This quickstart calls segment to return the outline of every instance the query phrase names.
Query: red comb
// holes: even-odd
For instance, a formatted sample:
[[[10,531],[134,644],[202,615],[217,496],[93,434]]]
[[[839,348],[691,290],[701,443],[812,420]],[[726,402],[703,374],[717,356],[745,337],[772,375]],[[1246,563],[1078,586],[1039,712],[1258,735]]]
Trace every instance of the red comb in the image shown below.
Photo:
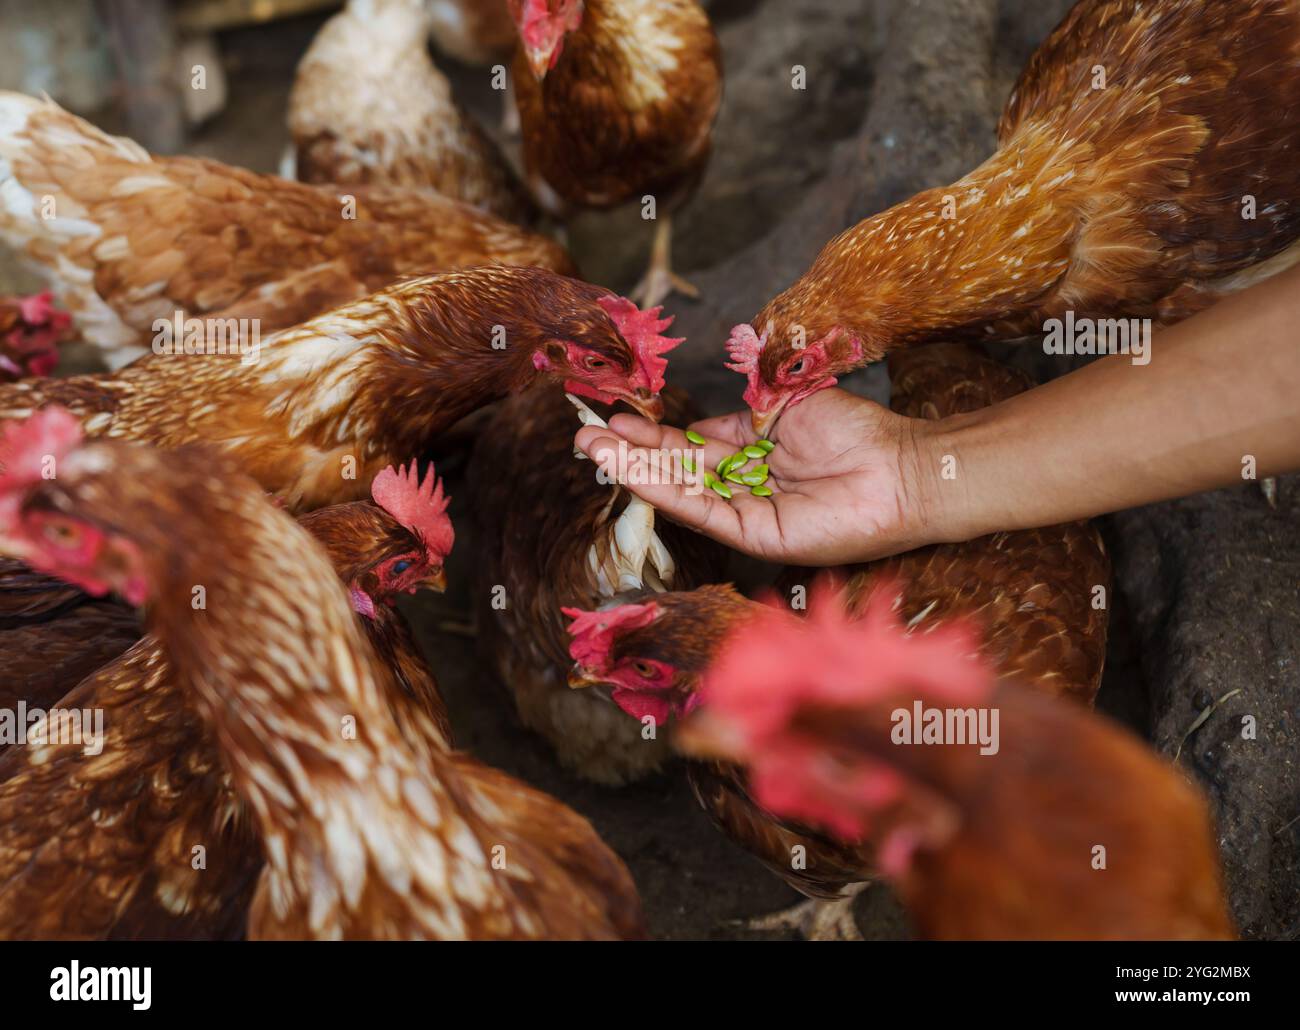
[[[80,443],[83,436],[79,419],[63,408],[51,406],[36,412],[26,419],[7,423],[0,438],[0,526],[15,515],[22,489],[45,478],[46,458],[55,458],[54,472],[57,476],[57,461]]]
[[[423,481],[419,478],[417,461],[413,458],[408,468],[387,467],[374,478],[371,489],[373,501],[390,514],[404,527],[421,539],[429,551],[442,560],[450,553],[454,542],[454,529],[446,512],[451,498],[444,496],[442,484],[437,480],[433,464],[429,466]]]
[[[664,376],[669,363],[661,356],[681,344],[685,338],[669,338],[661,335],[674,321],[673,317],[661,319],[662,305],[642,312],[630,299],[612,296],[599,298],[599,302],[633,350],[637,364],[632,385],[645,387],[657,395],[665,385]]]
[[[759,356],[767,341],[767,332],[761,338],[750,324],[742,323],[733,328],[727,343],[727,350],[731,361],[725,365],[730,370],[746,375],[750,375],[757,371]]]
[[[658,606],[652,602],[642,604],[627,604],[604,610],[590,611],[567,607],[560,610],[574,620],[567,629],[573,637],[570,647],[570,656],[579,664],[592,669],[601,669],[606,666],[617,632],[639,628],[650,624],[658,616]]]
[[[47,291],[22,298],[19,302],[19,311],[23,321],[32,328],[47,327],[59,330],[66,328],[71,323],[71,317],[67,312],[54,308],[52,292]]]
[[[823,582],[814,587],[808,618],[802,620],[789,611],[770,608],[738,627],[705,677],[701,691],[704,702],[718,714],[733,722],[758,749],[762,740],[781,731],[796,708],[805,702],[856,708],[903,695],[969,704],[989,696],[996,676],[978,653],[979,635],[974,624],[958,621],[924,633],[910,633],[893,607],[898,587],[877,586],[860,618],[847,616],[840,592]]]
[[[0,371],[9,379],[48,375],[57,366],[59,357],[57,345],[71,323],[71,315],[52,306],[52,294],[47,291],[27,297],[2,301],[8,317],[0,318],[11,328],[0,342]]]

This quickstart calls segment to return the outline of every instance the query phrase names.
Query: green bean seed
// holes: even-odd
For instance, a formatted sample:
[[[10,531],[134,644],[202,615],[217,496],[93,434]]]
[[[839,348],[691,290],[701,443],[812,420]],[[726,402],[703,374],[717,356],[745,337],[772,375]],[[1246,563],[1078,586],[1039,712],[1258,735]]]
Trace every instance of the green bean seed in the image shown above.
[[[752,487],[751,493],[753,496],[762,497],[769,497],[773,495],[773,490],[769,487],[762,485]]]
[[[770,453],[775,448],[775,444],[770,440],[765,438],[757,441],[753,446],[754,446],[760,449],[766,454]]]
[[[707,444],[707,440],[700,434],[692,430],[688,430],[684,433],[688,441],[698,446],[704,446]]]
[[[754,460],[762,460],[768,452],[762,448],[756,445],[748,445],[742,449],[742,453],[748,458]]]
[[[710,485],[714,492],[723,498],[730,500],[732,497],[732,491],[724,483],[716,482]]]

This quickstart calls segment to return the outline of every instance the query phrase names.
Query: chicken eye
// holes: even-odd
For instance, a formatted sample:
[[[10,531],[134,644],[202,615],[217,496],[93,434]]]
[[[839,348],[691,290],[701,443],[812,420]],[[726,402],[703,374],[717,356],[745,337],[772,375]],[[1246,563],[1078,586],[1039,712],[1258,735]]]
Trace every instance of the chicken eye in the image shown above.
[[[651,663],[643,661],[634,661],[633,667],[638,676],[647,679],[655,678],[657,674],[657,669]]]
[[[391,570],[395,575],[399,575],[411,567],[412,563],[410,560],[402,559],[394,563]]]
[[[62,522],[51,522],[44,527],[44,535],[47,540],[57,545],[65,547],[72,546],[79,541],[81,534],[78,528],[70,524]]]
[[[594,356],[588,356],[585,360],[585,366],[589,369],[596,370],[608,367],[608,362],[601,358]]]
[[[801,357],[787,368],[787,374],[792,375],[797,375],[803,373],[805,366],[805,358]]]

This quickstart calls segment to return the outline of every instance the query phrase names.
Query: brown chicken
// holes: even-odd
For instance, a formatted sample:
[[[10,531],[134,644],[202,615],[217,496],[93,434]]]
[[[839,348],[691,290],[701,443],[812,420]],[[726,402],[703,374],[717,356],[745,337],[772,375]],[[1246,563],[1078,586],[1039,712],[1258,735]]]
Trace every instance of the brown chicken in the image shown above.
[[[1092,705],[1104,666],[1110,569],[1099,535],[1088,524],[1076,524],[999,534],[964,543],[933,546],[866,565],[839,570],[852,610],[858,611],[878,584],[894,584],[897,609],[910,627],[931,631],[957,619],[970,618],[982,629],[978,647],[1001,676],[1012,676],[1040,691]],[[622,607],[579,615],[573,626],[574,685],[602,685],[621,708],[636,718],[662,724],[693,709],[702,676],[729,632],[764,609],[727,586],[708,586],[695,591],[640,597]],[[720,828],[798,890],[814,899],[833,899],[874,872],[874,851],[850,847],[810,828],[773,817],[753,802],[743,768],[726,763],[691,763],[690,775],[697,797]],[[993,404],[1028,387],[1025,377],[960,345],[933,345],[891,356],[895,410],[913,417],[939,418]],[[837,904],[805,906],[753,924],[758,927],[794,926],[814,938],[855,936],[850,894]],[[792,605],[807,597],[813,574],[807,570],[787,570],[784,597]],[[768,460],[780,462],[779,449]]]
[[[59,361],[58,345],[66,336],[71,320],[69,315],[53,306],[51,293],[47,292],[31,296],[0,298],[0,381],[15,380],[32,376],[43,376],[51,374]]]
[[[1015,676],[999,677],[991,663],[973,652],[979,628],[959,622],[923,632],[910,630],[896,606],[895,591],[881,585],[846,617],[843,600],[832,595],[817,599],[808,620],[774,608],[746,623],[729,638],[702,685],[703,704],[678,732],[686,751],[743,764],[756,803],[776,816],[815,825],[875,853],[878,870],[896,886],[920,936],[941,939],[1220,939],[1234,936],[1205,798],[1176,770],[1126,731],[1080,706],[1051,697]]]
[[[149,598],[148,620],[195,711],[214,736],[236,792],[253,815],[266,859],[249,912],[248,933],[252,938],[611,938],[641,935],[640,909],[627,871],[580,817],[546,795],[440,747],[415,747],[404,737],[384,690],[384,677],[325,554],[293,520],[268,502],[258,486],[225,463],[200,462],[190,453],[143,448],[116,441],[79,442],[74,420],[51,426],[45,413],[11,438],[0,505],[0,530],[7,550],[89,588],[110,587],[129,599]],[[58,461],[57,479],[40,478],[45,454]],[[206,608],[190,603],[196,582],[206,586]]]
[[[459,202],[424,191],[382,186],[337,188],[304,185],[192,157],[152,157],[131,140],[111,137],[52,103],[0,91],[0,238],[47,279],[86,340],[100,347],[115,368],[154,346],[163,324],[186,318],[255,320],[259,335],[274,332],[386,287],[402,276],[488,264],[542,267],[571,274],[574,265],[560,246]]]
[[[782,410],[896,347],[935,339],[1019,337],[1047,332],[1049,320],[1139,318],[1173,322],[1284,269],[1300,258],[1300,165],[1291,156],[1300,131],[1300,0],[1081,0],[1033,56],[1010,96],[999,126],[997,151],[983,164],[951,186],[928,190],[849,229],[828,243],[807,273],[731,335],[731,367],[749,377],[745,396],[759,433],[768,432]],[[1129,346],[1116,327],[1114,346]],[[1075,341],[1062,339],[1062,348],[1073,354]],[[1097,341],[1079,337],[1088,354]]]
[[[263,855],[253,818],[233,787],[212,732],[201,722],[157,638],[149,635],[124,654],[41,708],[70,712],[102,712],[102,738],[87,751],[86,734],[16,747],[0,759],[0,938],[227,938],[242,935]],[[389,470],[374,481],[376,504],[357,502],[315,511],[299,520],[327,550],[376,657],[382,693],[412,747],[447,749],[451,732],[434,678],[392,602],[397,594],[428,584],[441,590],[453,532],[431,470],[420,489],[415,475]],[[84,645],[93,654],[102,649],[90,639]],[[80,612],[63,623],[85,622]]]
[[[434,14],[424,0],[355,0],[323,26],[299,64],[289,102],[288,124],[296,151],[296,178],[308,183],[369,184],[429,188],[517,223],[531,216],[527,195],[492,142],[453,100],[450,84],[429,58],[426,43]]]
[[[658,395],[668,361],[661,355],[673,344],[656,333],[657,318],[601,288],[538,269],[487,267],[406,281],[261,341],[257,350],[151,354],[117,373],[0,384],[0,418],[21,418],[45,404],[58,403],[80,417],[88,434],[129,438],[169,448],[198,441],[234,457],[246,471],[297,511],[357,498],[380,469],[419,453],[463,416],[540,380],[563,381],[568,390],[612,402],[619,397],[654,419],[663,413]]]
[[[522,722],[549,740],[563,765],[596,782],[619,785],[653,772],[669,754],[665,740],[644,739],[639,728],[598,694],[568,690],[568,639],[562,607],[592,608],[633,588],[688,590],[720,573],[721,551],[701,536],[668,523],[656,523],[654,509],[622,489],[599,482],[593,464],[573,458],[573,433],[579,423],[572,406],[558,389],[541,387],[505,403],[483,429],[470,469],[470,486],[482,557],[475,583],[475,614],[480,652],[512,693]],[[684,394],[668,392],[669,417],[689,415]]]
[[[649,271],[632,296],[648,307],[659,304],[675,289],[693,296],[698,292],[671,271],[672,212],[690,196],[702,176],[710,154],[712,129],[722,98],[722,53],[705,11],[693,0],[508,0],[522,40],[514,63],[514,79],[520,115],[525,162],[535,192],[550,199],[552,209],[570,205],[604,210],[636,199],[646,215],[646,198],[653,198],[656,231]]]

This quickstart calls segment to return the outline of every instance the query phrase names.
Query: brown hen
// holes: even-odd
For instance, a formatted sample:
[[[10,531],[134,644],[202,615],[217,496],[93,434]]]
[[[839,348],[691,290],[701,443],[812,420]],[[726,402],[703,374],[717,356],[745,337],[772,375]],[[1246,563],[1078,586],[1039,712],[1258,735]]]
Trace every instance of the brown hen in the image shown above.
[[[938,339],[1022,337],[1046,332],[1049,320],[1143,318],[1172,322],[1284,269],[1300,258],[1300,166],[1291,156],[1300,131],[1300,0],[1081,0],[1033,56],[1006,103],[993,156],[957,183],[926,191],[847,230],[827,244],[810,269],[731,336],[732,368],[749,376],[746,396],[758,432],[768,431],[782,410],[896,347]],[[1115,345],[1129,345],[1116,326]]]
[[[563,381],[568,389],[612,401],[621,397],[652,418],[660,415],[666,344],[652,330],[656,318],[599,287],[539,269],[486,267],[406,281],[263,340],[255,350],[152,354],[115,373],[0,384],[0,418],[20,418],[46,404],[57,403],[80,417],[88,434],[134,439],[169,448],[197,441],[237,458],[242,468],[297,511],[359,498],[381,468],[422,452],[456,421],[490,402],[542,380]]]
[[[690,196],[705,171],[712,144],[712,129],[722,98],[722,54],[707,15],[695,0],[509,0],[521,39],[513,69],[528,173],[538,195],[553,197],[550,205],[607,209],[634,200],[643,205],[643,217],[655,217],[656,235],[649,270],[632,296],[649,307],[661,303],[673,289],[695,296],[694,288],[671,272],[672,212]],[[646,215],[646,199],[655,202],[652,215]]]

